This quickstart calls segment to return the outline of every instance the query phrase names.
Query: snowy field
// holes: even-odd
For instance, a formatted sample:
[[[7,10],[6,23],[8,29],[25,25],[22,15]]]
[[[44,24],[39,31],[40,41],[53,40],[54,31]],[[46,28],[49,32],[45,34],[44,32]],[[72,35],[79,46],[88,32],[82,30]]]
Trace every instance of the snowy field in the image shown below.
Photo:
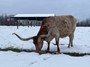
[[[67,48],[68,44],[68,37],[61,39],[59,40],[60,44],[61,54],[52,54],[48,53],[46,54],[42,54],[40,55],[34,52],[21,52],[19,53],[11,51],[0,51],[0,67],[61,67],[59,66],[68,67],[83,67],[90,66],[90,56],[88,55],[77,57],[67,55],[63,54],[64,52],[69,53],[67,52],[72,53],[90,53],[90,27],[77,27],[75,33],[74,43],[74,47],[70,48]],[[17,29],[17,27],[13,27],[9,26],[10,27],[4,26],[0,26],[0,48],[4,49],[5,48],[11,47],[15,48],[26,49],[35,50],[35,46],[33,45],[32,40],[28,41],[22,41],[18,39],[15,35],[12,35],[12,33],[16,33],[20,35],[21,37],[25,37],[25,38],[33,36],[35,36],[39,30],[39,27],[22,27],[22,26]],[[50,46],[50,51],[56,51],[56,46],[52,44],[55,43],[54,39],[53,39]],[[44,42],[44,46],[43,46],[42,50],[46,50],[47,46],[47,44],[48,43]],[[51,64],[50,66],[48,65]]]

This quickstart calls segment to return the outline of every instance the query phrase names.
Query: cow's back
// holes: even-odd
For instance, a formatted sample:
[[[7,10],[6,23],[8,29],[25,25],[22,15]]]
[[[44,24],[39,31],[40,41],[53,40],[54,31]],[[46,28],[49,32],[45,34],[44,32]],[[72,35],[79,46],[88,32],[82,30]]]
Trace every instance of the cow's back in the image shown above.
[[[52,31],[52,36],[54,34],[58,34],[59,32],[59,36],[62,37],[62,38],[71,34],[75,32],[74,31],[76,26],[76,20],[73,16],[69,15],[65,16],[57,16],[45,18],[42,23],[42,26],[45,27],[46,26],[48,30],[48,31]]]

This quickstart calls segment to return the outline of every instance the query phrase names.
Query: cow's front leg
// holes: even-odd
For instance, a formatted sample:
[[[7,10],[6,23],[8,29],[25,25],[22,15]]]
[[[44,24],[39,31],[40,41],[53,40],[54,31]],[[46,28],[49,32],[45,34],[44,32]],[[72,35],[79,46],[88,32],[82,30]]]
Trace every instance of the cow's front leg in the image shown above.
[[[49,52],[50,50],[50,42],[46,42],[48,43],[47,51],[45,52]]]

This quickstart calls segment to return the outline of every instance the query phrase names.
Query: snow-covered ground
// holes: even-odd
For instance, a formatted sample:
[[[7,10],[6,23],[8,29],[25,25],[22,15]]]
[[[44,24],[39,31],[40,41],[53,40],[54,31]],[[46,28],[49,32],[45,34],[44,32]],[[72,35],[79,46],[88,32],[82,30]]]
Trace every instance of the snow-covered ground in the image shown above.
[[[6,52],[0,51],[0,67],[58,67],[62,66],[65,67],[73,67],[71,66],[76,67],[76,66],[79,67],[85,67],[90,65],[90,56],[88,55],[80,57],[74,57],[67,55],[63,54],[48,54],[50,53],[40,55],[34,52],[20,52],[20,53],[9,51],[4,51]],[[27,38],[28,37],[35,36],[39,30],[40,27],[22,27],[22,26],[17,29],[17,27],[8,26],[10,27],[4,26],[0,26],[0,48],[14,47],[15,48],[30,49],[35,50],[35,46],[33,45],[32,40],[28,41],[23,41],[19,40],[16,36],[12,35],[12,33],[16,33],[23,37]],[[90,28],[88,27],[77,27],[75,33],[74,43],[74,47],[70,48],[67,48],[68,44],[68,37],[61,39],[60,40],[60,45],[61,43],[60,48],[62,53],[64,52],[68,52],[73,53],[73,52],[80,53],[90,53]],[[51,43],[51,48],[50,46],[51,50],[50,48],[51,51],[56,51],[56,46],[52,44],[55,43],[54,40]],[[48,43],[44,42],[44,46],[43,46],[42,50],[45,50],[47,48],[47,44]],[[48,65],[51,64],[50,66]]]

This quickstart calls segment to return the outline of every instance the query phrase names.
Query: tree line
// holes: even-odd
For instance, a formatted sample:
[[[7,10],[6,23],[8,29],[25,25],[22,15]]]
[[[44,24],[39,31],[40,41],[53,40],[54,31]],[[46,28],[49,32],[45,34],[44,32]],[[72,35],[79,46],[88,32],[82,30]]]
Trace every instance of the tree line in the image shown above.
[[[0,25],[3,26],[12,26],[10,25],[14,26],[18,24],[16,22],[12,17],[11,19],[11,15],[1,15],[0,18]]]
[[[29,22],[25,20],[24,22],[23,20],[24,23],[19,22],[13,18],[10,18],[14,15],[0,15],[0,26],[17,26],[17,22],[18,22],[18,26],[29,26],[27,25],[32,26],[40,26],[41,22],[35,21],[31,22],[30,20]],[[77,22],[77,26],[80,27],[78,26],[83,27],[81,26],[85,27],[89,27],[90,25],[90,18],[88,18],[88,19],[80,21]]]
[[[90,18],[77,22],[77,26],[83,27],[81,26],[86,27],[90,27]]]

